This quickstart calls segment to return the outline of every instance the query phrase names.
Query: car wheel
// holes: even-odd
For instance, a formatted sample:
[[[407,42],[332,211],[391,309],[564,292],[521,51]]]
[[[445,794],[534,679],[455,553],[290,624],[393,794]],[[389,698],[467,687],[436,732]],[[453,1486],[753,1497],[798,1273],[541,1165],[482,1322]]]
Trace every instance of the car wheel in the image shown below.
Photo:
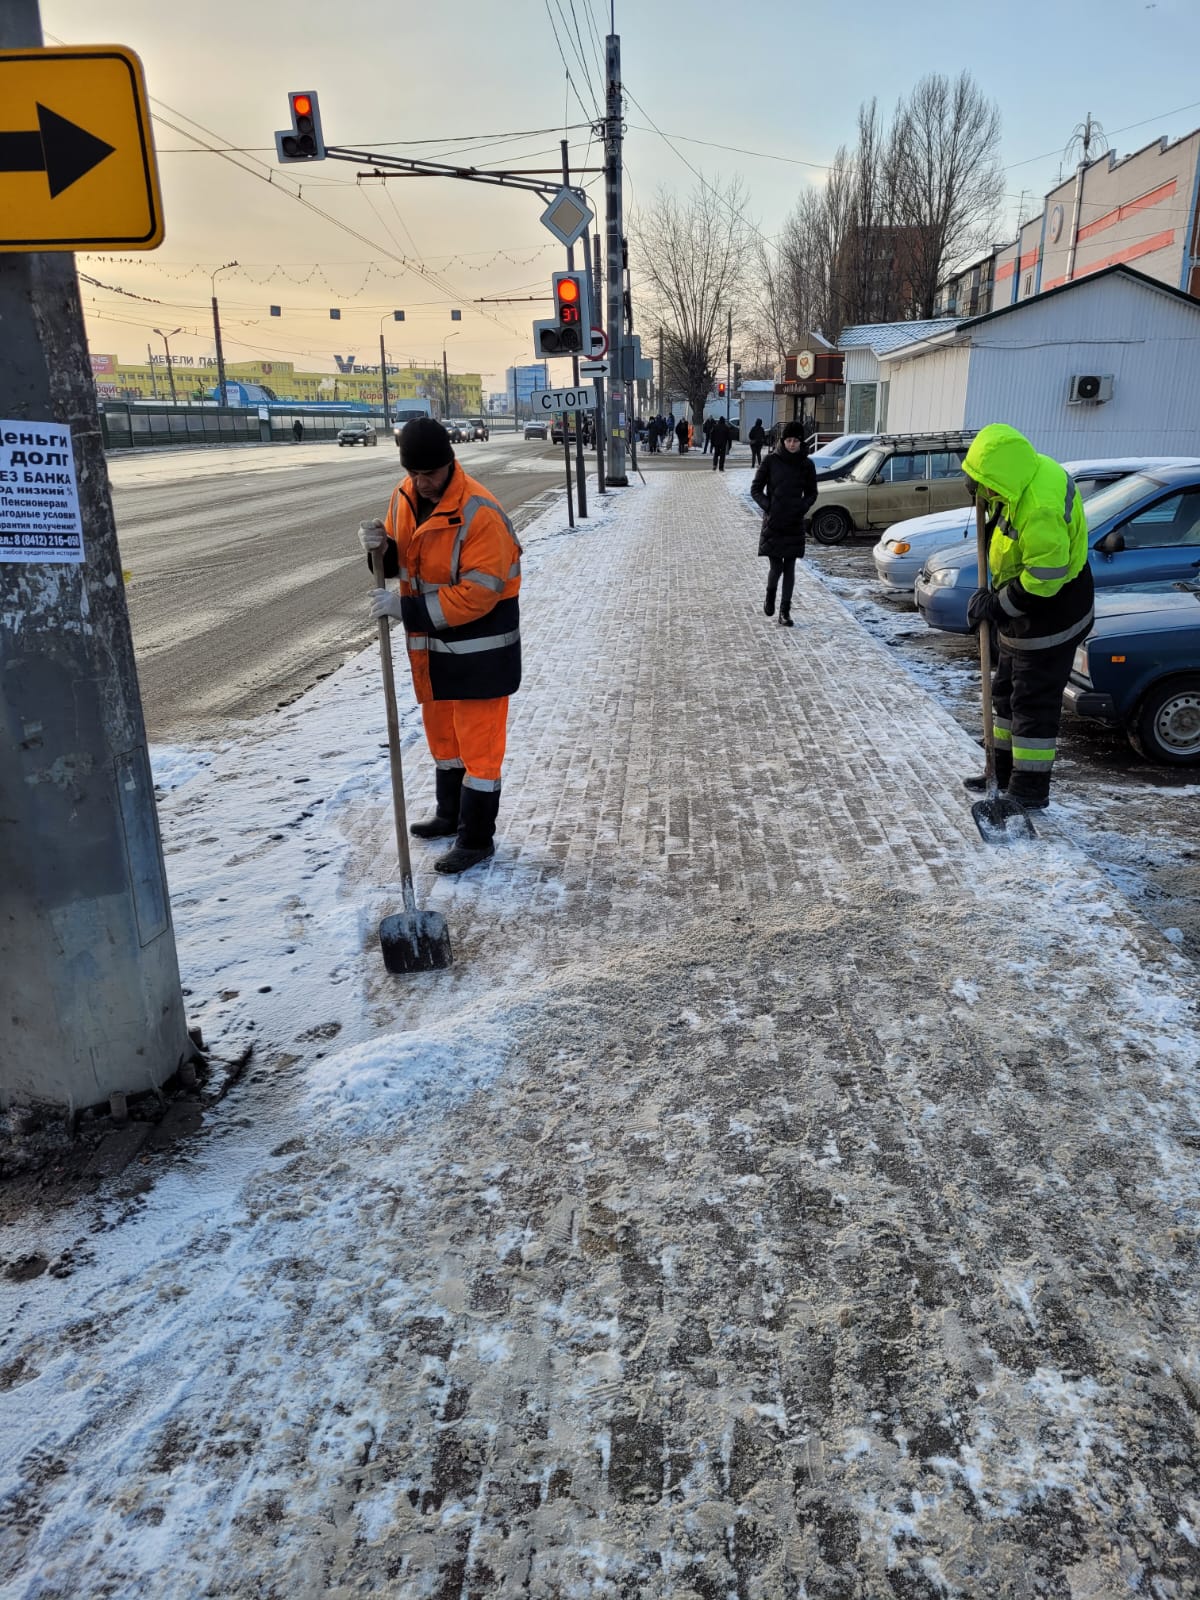
[[[834,508],[820,510],[811,520],[810,525],[814,540],[824,545],[835,545],[844,542],[851,530],[851,523],[844,511]]]
[[[1130,730],[1131,743],[1150,761],[1176,766],[1200,764],[1200,674],[1172,679],[1152,689],[1143,702],[1134,728]]]

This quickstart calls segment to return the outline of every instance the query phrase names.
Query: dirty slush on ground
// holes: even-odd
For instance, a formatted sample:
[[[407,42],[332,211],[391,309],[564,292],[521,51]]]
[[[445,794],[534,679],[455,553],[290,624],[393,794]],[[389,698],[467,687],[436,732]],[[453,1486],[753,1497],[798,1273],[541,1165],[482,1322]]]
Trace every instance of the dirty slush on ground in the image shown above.
[[[545,738],[513,753],[514,837],[546,836],[452,902],[460,962],[437,991],[443,1020],[424,1089],[401,1086],[401,1058],[331,1080],[297,1132],[239,1177],[235,1205],[182,1231],[182,1244],[22,1349],[9,1388],[45,1372],[112,1393],[81,1430],[33,1449],[5,1509],[4,1592],[41,1599],[157,1592],[147,1572],[169,1572],[173,1594],[263,1600],[295,1596],[667,1600],[1111,1600],[1126,1593],[1181,1600],[1200,1591],[1200,1401],[1195,970],[1052,836],[989,877],[957,793],[916,792],[913,774],[962,759],[959,731],[926,717],[918,761],[887,747],[895,701],[871,645],[807,578],[797,598],[799,644],[770,641],[754,710],[728,702],[722,675],[663,677],[651,711],[599,684],[564,736],[546,684],[563,673],[547,648],[529,693],[546,692]],[[605,538],[611,577],[648,606],[664,547],[676,565],[669,614],[637,635],[672,661],[699,615],[715,661],[736,649],[751,596],[688,593],[697,543],[734,537],[695,488],[681,551],[678,515]],[[581,544],[557,552],[558,603],[530,620],[535,643],[594,626],[593,657],[639,671],[614,608],[578,613],[592,561]],[[850,707],[866,749],[852,826],[829,801],[843,754],[820,730],[831,707]],[[301,1103],[313,1064],[291,1056],[272,1087]],[[487,1081],[440,1082],[456,1055],[494,1063]],[[377,975],[366,997],[378,1018],[404,1005]],[[519,803],[535,776],[561,812]],[[923,857],[911,851],[920,806],[927,809]],[[647,841],[612,850],[607,826]],[[667,770],[676,788],[662,801],[652,775]],[[575,841],[596,855],[567,871]],[[378,830],[375,808],[344,826]],[[92,1475],[71,1484],[81,1452]]]

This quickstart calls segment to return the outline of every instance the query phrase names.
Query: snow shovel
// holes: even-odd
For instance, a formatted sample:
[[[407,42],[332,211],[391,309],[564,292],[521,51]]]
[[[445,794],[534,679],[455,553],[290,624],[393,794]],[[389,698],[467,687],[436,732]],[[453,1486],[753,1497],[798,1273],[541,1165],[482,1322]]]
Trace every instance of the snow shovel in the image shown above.
[[[380,651],[386,704],[390,767],[397,844],[405,911],[384,917],[379,926],[379,939],[386,969],[391,973],[402,974],[449,967],[452,963],[451,943],[445,919],[440,913],[418,910],[413,881],[403,785],[398,716],[391,649],[390,617],[378,618]],[[377,588],[385,587],[383,551],[375,551],[370,561]]]
[[[982,684],[982,708],[984,732],[986,796],[972,805],[972,814],[984,842],[997,844],[1036,839],[1036,834],[1026,811],[1018,802],[1000,794],[996,774],[994,727],[992,707],[991,662],[991,631],[989,623],[985,622],[978,628]],[[987,535],[983,503],[977,497],[975,506],[978,558],[980,582],[990,587],[990,569],[988,564]]]

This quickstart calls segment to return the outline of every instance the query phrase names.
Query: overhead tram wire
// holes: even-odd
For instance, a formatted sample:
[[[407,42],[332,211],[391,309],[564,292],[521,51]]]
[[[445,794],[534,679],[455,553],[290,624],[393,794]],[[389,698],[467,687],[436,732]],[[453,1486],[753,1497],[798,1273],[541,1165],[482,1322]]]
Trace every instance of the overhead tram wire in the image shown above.
[[[571,74],[554,22],[554,17],[550,7],[550,0],[544,0],[546,13],[560,58],[566,74],[567,83],[574,95],[585,118],[591,118],[599,113],[589,112],[582,98]]]

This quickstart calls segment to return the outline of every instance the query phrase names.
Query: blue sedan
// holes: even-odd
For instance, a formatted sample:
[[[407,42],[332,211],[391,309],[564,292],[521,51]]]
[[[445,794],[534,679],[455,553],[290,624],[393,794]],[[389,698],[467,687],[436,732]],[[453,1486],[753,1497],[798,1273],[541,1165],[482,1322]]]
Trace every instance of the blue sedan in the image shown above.
[[[1076,652],[1071,676],[1063,697],[1064,706],[1080,716],[1124,728],[1134,748],[1149,761],[1174,766],[1200,765],[1200,588],[1182,585],[1165,592],[1132,591],[1098,596],[1095,627]]]
[[[1097,589],[1190,580],[1200,575],[1200,468],[1179,466],[1135,474],[1099,492],[1087,501],[1086,512],[1089,525],[1089,560]],[[980,584],[975,546],[966,543],[929,556],[913,589],[919,613],[930,626],[945,631],[968,633],[967,606],[971,594]]]

